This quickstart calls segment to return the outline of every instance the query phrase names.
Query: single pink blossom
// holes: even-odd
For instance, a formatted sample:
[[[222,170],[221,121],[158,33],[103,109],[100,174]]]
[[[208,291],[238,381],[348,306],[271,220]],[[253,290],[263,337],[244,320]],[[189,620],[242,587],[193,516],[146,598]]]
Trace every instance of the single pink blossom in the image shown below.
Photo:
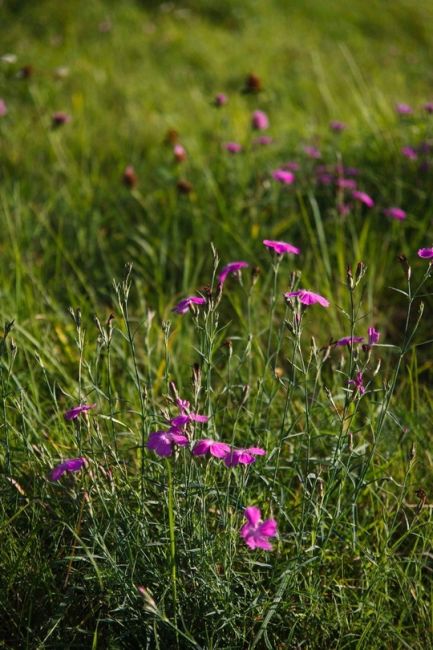
[[[172,455],[174,446],[176,445],[181,446],[185,446],[189,444],[188,437],[176,428],[173,428],[167,431],[157,431],[150,434],[147,444],[147,447],[162,457],[167,457]]]
[[[327,186],[332,184],[334,179],[333,178],[332,174],[326,173],[322,173],[317,176],[317,181],[319,184]]]
[[[339,346],[351,345],[355,344],[360,343],[364,340],[364,337],[355,336],[353,337],[347,336],[349,337],[344,337],[336,341],[334,345]]]
[[[251,122],[252,128],[256,130],[266,130],[269,126],[269,120],[267,114],[262,111],[256,109],[252,115]]]
[[[310,306],[317,303],[324,307],[329,307],[329,301],[321,295],[307,290],[302,289],[292,292],[288,292],[284,294],[285,298],[289,299],[295,297],[303,304],[307,306]]]
[[[282,169],[290,171],[298,171],[300,168],[300,166],[298,162],[294,161],[288,161],[281,166]]]
[[[206,299],[202,297],[193,296],[189,296],[178,303],[172,310],[174,312],[182,315],[186,313],[190,310],[193,305],[202,305],[206,303]]]
[[[0,117],[2,117],[6,115],[8,111],[8,109],[5,101],[1,98],[0,99]]]
[[[187,156],[187,154],[185,148],[180,144],[175,144],[173,148],[173,153],[174,157],[177,162],[182,162],[186,160]]]
[[[49,479],[52,481],[56,481],[60,479],[65,473],[70,472],[76,472],[80,470],[85,466],[87,461],[84,457],[79,457],[81,458],[68,459],[58,465],[50,471]]]
[[[237,262],[232,262],[223,267],[223,268],[218,276],[218,279],[221,284],[223,284],[229,274],[234,274],[238,273],[242,268],[246,268],[250,265],[244,261],[235,261]]]
[[[402,220],[406,218],[406,212],[400,208],[396,207],[390,207],[383,210],[385,216],[393,218],[398,220]]]
[[[430,114],[432,114],[433,112],[433,102],[429,101],[431,102],[426,102],[423,107],[426,112]]]
[[[397,103],[395,107],[396,111],[399,115],[409,115],[413,113],[413,110],[408,104],[404,103]]]
[[[256,146],[265,146],[269,145],[273,143],[273,138],[270,136],[266,135],[262,135],[260,136],[259,136],[253,140],[253,145]]]
[[[86,412],[96,407],[96,403],[90,405],[86,404],[79,405],[65,412],[64,417],[67,420],[74,420],[74,419],[78,418],[81,413]]]
[[[209,418],[208,416],[202,415],[195,413],[190,412],[188,413],[183,413],[170,420],[170,424],[176,428],[181,428],[191,422],[205,423],[208,422]]]
[[[250,506],[244,509],[244,514],[247,521],[242,527],[240,531],[240,535],[244,540],[247,546],[252,549],[259,548],[266,550],[272,550],[272,546],[268,540],[268,538],[277,536],[277,522],[273,519],[268,519],[263,522],[261,520],[261,513],[260,509],[254,506]]]
[[[353,200],[354,199],[370,208],[374,206],[374,200],[366,193],[362,191],[355,190],[352,193]]]
[[[418,256],[421,258],[425,259],[429,259],[433,258],[433,247],[431,248],[422,248],[418,250]]]
[[[293,254],[300,254],[301,250],[289,243],[280,241],[270,240],[263,240],[263,244],[267,247],[275,251],[279,255],[283,255],[284,253]]]
[[[205,455],[208,453],[213,456],[217,458],[224,458],[230,451],[230,445],[222,442],[216,441],[209,439],[204,439],[197,441],[191,453],[195,456]]]
[[[217,107],[221,107],[226,104],[228,103],[228,98],[226,94],[222,93],[218,93],[215,97],[214,101],[214,105]]]
[[[342,122],[337,120],[334,120],[330,122],[329,126],[332,131],[336,133],[340,133],[346,129],[346,124]]]
[[[375,344],[379,342],[380,338],[380,332],[378,331],[373,327],[369,327],[368,330],[368,343],[370,346]]]
[[[343,166],[341,173],[347,176],[358,176],[359,174],[359,169],[355,167],[351,166]]]
[[[338,213],[342,216],[346,216],[350,213],[351,209],[351,207],[349,204],[341,203],[337,205],[337,209]]]
[[[404,146],[406,147],[402,147],[401,151],[402,155],[409,159],[410,160],[417,160],[418,156],[417,152],[414,148],[409,146]]]
[[[360,395],[364,394],[366,390],[363,383],[363,375],[361,371],[360,371],[356,373],[355,379],[348,380],[348,384],[353,386],[354,393],[359,393]]]
[[[307,156],[313,159],[319,159],[321,158],[321,154],[319,150],[314,146],[304,146],[303,150]]]
[[[356,190],[357,184],[357,183],[354,179],[350,178],[338,178],[337,183],[337,187],[341,189],[354,190]]]
[[[273,179],[282,184],[286,185],[290,185],[294,182],[295,178],[295,176],[292,172],[281,169],[278,169],[274,171],[273,170],[272,175]]]
[[[62,111],[58,111],[58,112],[53,113],[51,118],[53,127],[57,127],[61,126],[70,122],[72,118],[71,117],[68,113]]]
[[[266,451],[261,448],[251,447],[246,449],[231,449],[224,457],[224,462],[227,467],[234,467],[240,464],[247,465],[257,462],[255,456],[261,456],[266,454]]]
[[[242,151],[242,147],[243,146],[238,143],[234,142],[228,142],[224,144],[224,147],[229,153],[234,154],[238,153]]]

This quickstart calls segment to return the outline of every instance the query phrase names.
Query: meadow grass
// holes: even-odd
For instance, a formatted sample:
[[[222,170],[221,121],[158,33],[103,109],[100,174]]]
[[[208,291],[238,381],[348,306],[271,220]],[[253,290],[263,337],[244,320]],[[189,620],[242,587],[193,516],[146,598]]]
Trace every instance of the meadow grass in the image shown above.
[[[0,92],[8,111],[0,120],[1,155],[0,220],[0,408],[1,456],[0,639],[3,648],[425,648],[432,647],[432,565],[431,340],[431,266],[416,250],[431,246],[433,116],[421,107],[431,96],[432,8],[430,2],[324,2],[191,1],[182,3],[94,2],[1,4],[3,55],[0,64]],[[179,412],[179,400],[189,400],[191,412],[207,416],[208,422],[189,421],[181,428],[191,442],[164,458],[147,447],[150,433],[167,429]],[[270,551],[248,548],[240,532],[246,507],[255,505],[279,526]],[[267,452],[249,464],[227,467],[224,460],[192,455],[195,442],[206,437],[239,448],[260,447]],[[272,144],[256,147],[250,117],[257,108],[269,115]],[[303,306],[297,298],[283,300],[283,293],[304,288],[324,295],[331,306]],[[335,185],[348,175],[376,202],[371,209]],[[288,241],[301,248],[300,255],[275,255],[262,244],[263,239]],[[279,184],[271,174],[289,160],[298,164],[293,185]],[[52,469],[67,459],[86,458],[84,467],[53,480]],[[171,311],[178,302],[191,294],[207,300],[183,314]],[[221,268],[235,259],[250,265],[218,284]],[[72,421],[64,418],[69,409],[84,403],[97,405]],[[173,159],[173,129],[186,151],[186,161]],[[247,74],[260,79],[260,93],[244,93]],[[408,214],[402,221],[385,216],[383,210],[398,206]],[[53,128],[52,114],[64,110],[72,120]],[[374,326],[381,333],[379,342],[369,346],[367,329]],[[363,344],[335,345],[340,338],[364,336]],[[395,104],[410,103],[413,115],[397,115]],[[348,124],[340,135],[329,129],[331,119]],[[213,99],[220,91],[228,96],[228,104],[217,108]],[[224,143],[241,142],[242,151],[231,156]],[[321,160],[310,158],[304,146],[320,148]],[[126,166],[133,165],[136,182],[125,183]],[[351,204],[350,213],[342,216],[340,204]],[[401,152],[411,146],[414,160]]]

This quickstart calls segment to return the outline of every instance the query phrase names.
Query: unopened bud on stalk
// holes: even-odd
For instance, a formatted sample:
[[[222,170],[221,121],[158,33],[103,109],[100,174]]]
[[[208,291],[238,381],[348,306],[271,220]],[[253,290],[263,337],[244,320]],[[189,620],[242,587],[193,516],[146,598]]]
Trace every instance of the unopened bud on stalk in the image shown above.
[[[365,264],[361,261],[357,264],[357,266],[355,274],[355,287],[357,286],[364,276],[367,268]]]
[[[347,266],[346,273],[346,280],[347,286],[351,291],[353,290],[355,286],[352,273],[352,268],[349,266]]]
[[[252,267],[251,276],[252,286],[254,286],[255,285],[258,279],[261,272],[261,269],[257,266]]]
[[[408,459],[411,464],[415,459],[416,455],[416,448],[415,443],[412,443],[411,448],[408,455]]]
[[[406,256],[402,254],[397,258],[407,276],[408,282],[411,278],[411,267],[410,267]]]

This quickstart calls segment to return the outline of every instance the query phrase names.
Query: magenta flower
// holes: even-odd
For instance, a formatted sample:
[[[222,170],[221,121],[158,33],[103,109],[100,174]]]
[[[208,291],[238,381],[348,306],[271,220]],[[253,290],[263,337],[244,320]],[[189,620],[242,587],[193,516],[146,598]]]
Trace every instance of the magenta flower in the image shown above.
[[[356,190],[357,184],[357,183],[354,179],[346,178],[338,178],[337,183],[338,188],[343,189],[352,190]]]
[[[208,453],[216,458],[224,458],[230,451],[230,445],[225,443],[216,441],[209,439],[204,439],[197,441],[191,453],[195,456],[205,455]]]
[[[58,111],[53,114],[51,118],[53,127],[58,127],[70,122],[72,118],[71,117],[68,113],[62,111]]]
[[[392,207],[390,208],[384,209],[384,212],[385,216],[393,218],[398,220],[402,220],[406,218],[406,212],[400,208],[396,207]]]
[[[266,454],[266,451],[261,448],[251,447],[246,449],[231,449],[224,457],[224,462],[227,467],[234,467],[240,464],[247,465],[257,462],[255,456],[261,456]]]
[[[237,262],[232,262],[224,266],[218,277],[219,283],[223,284],[229,274],[235,274],[239,272],[242,268],[246,268],[249,266],[247,262],[241,261],[235,261]]]
[[[418,156],[417,152],[414,148],[409,146],[406,146],[401,149],[401,154],[410,160],[417,160]]]
[[[182,315],[186,313],[195,305],[202,305],[206,303],[206,299],[202,297],[193,296],[189,296],[178,303],[172,310],[174,312]]]
[[[433,102],[426,102],[423,107],[426,112],[430,114],[432,114],[433,112]]]
[[[300,166],[298,162],[292,161],[287,161],[289,162],[283,164],[281,168],[289,171],[298,171],[300,168]]]
[[[268,519],[261,523],[261,512],[259,508],[252,506],[250,506],[244,509],[244,514],[247,521],[242,527],[240,531],[240,535],[244,540],[247,546],[252,549],[259,548],[266,550],[272,550],[272,546],[268,540],[268,538],[277,536],[277,522],[273,519]]]
[[[304,146],[303,150],[307,156],[313,159],[319,159],[321,158],[321,154],[319,150],[314,146]]]
[[[366,193],[362,191],[355,190],[352,193],[353,200],[354,199],[370,208],[374,206],[374,200]]]
[[[322,173],[317,176],[317,181],[319,184],[327,186],[332,184],[334,179],[332,175],[328,173]]]
[[[272,175],[273,179],[282,184],[289,185],[290,185],[294,182],[295,178],[295,176],[292,172],[281,169],[278,169],[274,171],[273,170]]]
[[[0,100],[0,117],[2,117],[6,115],[8,111],[6,103],[1,97]]]
[[[396,111],[399,115],[409,115],[413,113],[413,110],[408,104],[404,103],[397,103],[395,107]]]
[[[418,250],[418,256],[421,258],[425,259],[429,259],[433,258],[433,247],[431,248],[422,248]]]
[[[173,148],[173,153],[174,157],[177,162],[182,162],[186,160],[187,156],[187,154],[185,148],[180,144],[176,144]]]
[[[350,213],[351,209],[351,207],[349,204],[341,203],[337,205],[337,209],[338,213],[342,216],[346,216]]]
[[[336,341],[334,345],[339,346],[351,345],[355,344],[360,343],[364,340],[364,337],[355,336],[353,337],[348,336],[350,337],[344,337]]]
[[[162,457],[167,457],[172,456],[174,445],[183,446],[188,445],[189,443],[188,437],[176,428],[173,428],[167,431],[159,431],[151,433],[146,446]]]
[[[214,103],[214,104],[216,107],[220,107],[228,103],[228,96],[223,93],[219,93],[215,96]]]
[[[284,253],[293,254],[298,254],[301,252],[300,249],[292,245],[292,244],[280,241],[270,240],[263,240],[263,244],[267,247],[274,250],[278,255],[283,255]]]
[[[269,145],[273,143],[273,138],[269,136],[265,135],[260,135],[262,136],[259,136],[253,140],[253,145],[256,146],[265,146]]]
[[[89,405],[88,404],[84,404],[74,407],[71,409],[65,412],[64,417],[67,420],[73,420],[77,418],[78,418],[81,413],[86,412],[96,407],[96,403]]]
[[[329,126],[332,131],[336,133],[340,133],[346,129],[346,124],[342,122],[337,120],[334,120],[330,122]]]
[[[83,456],[79,458],[71,459],[66,460],[58,465],[50,471],[49,479],[52,481],[56,481],[60,479],[65,473],[70,472],[76,472],[80,470],[85,466],[87,461]]]
[[[362,396],[364,394],[366,390],[363,383],[363,375],[361,371],[358,371],[355,378],[348,381],[348,384],[353,386],[354,394],[358,393]]]
[[[380,332],[378,331],[373,327],[369,327],[368,330],[368,343],[370,346],[375,344],[379,342],[380,338]]]
[[[226,144],[225,142],[224,147],[229,153],[234,154],[238,153],[242,151],[242,146],[238,143],[232,141],[227,143]]]
[[[251,124],[253,129],[258,130],[266,130],[269,126],[269,120],[267,115],[263,111],[257,110],[252,114]]]
[[[329,301],[321,295],[307,290],[302,289],[296,291],[284,293],[285,299],[289,299],[294,297],[298,298],[299,302],[307,306],[310,306],[317,303],[324,307],[329,307]]]
[[[183,413],[170,420],[171,425],[176,428],[181,428],[191,422],[205,423],[209,420],[208,416],[202,415],[195,413]]]

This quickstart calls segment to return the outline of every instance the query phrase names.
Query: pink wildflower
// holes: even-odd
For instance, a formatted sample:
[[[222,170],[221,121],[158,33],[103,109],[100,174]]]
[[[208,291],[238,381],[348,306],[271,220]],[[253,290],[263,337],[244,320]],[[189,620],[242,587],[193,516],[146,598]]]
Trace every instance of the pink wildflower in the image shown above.
[[[68,113],[62,111],[58,111],[53,114],[51,120],[52,118],[52,126],[54,127],[58,127],[70,122],[72,118],[71,117]]]
[[[431,248],[422,248],[418,250],[418,256],[421,258],[425,259],[429,259],[433,258],[433,247]]]
[[[294,161],[289,161],[285,163],[284,163],[281,168],[285,170],[292,171],[298,171],[300,168],[300,166],[298,162]]]
[[[49,477],[51,481],[56,481],[60,479],[65,473],[70,472],[76,472],[80,470],[86,465],[86,460],[83,456],[79,458],[71,459],[66,460],[55,467],[50,473]]]
[[[278,169],[274,171],[273,170],[272,175],[273,179],[280,183],[287,185],[289,185],[293,183],[295,179],[295,175],[292,172],[281,169]]]
[[[229,142],[224,144],[224,147],[229,153],[234,154],[238,153],[242,151],[242,147],[239,143],[233,142]]]
[[[173,148],[173,152],[175,160],[178,162],[182,162],[186,160],[187,156],[187,154],[185,148],[180,144],[175,144]]]
[[[430,114],[432,114],[433,112],[433,102],[429,101],[431,102],[426,102],[423,107],[426,112]]]
[[[402,220],[406,218],[406,212],[400,208],[396,207],[392,207],[390,208],[384,209],[384,212],[385,216],[393,218],[398,220]]]
[[[188,445],[189,443],[188,437],[176,428],[173,428],[167,431],[159,431],[151,433],[148,440],[147,445],[148,448],[155,451],[159,456],[164,457],[172,456],[174,445],[183,446]]]
[[[215,97],[214,101],[214,105],[217,107],[221,107],[226,104],[228,103],[228,96],[223,93],[218,93]]]
[[[380,332],[378,331],[373,327],[369,327],[368,330],[368,343],[370,346],[375,344],[379,342],[380,338]]]
[[[77,418],[78,418],[81,413],[86,412],[96,407],[96,403],[90,405],[86,404],[79,405],[65,412],[64,417],[67,420],[73,420]]]
[[[186,313],[195,305],[202,305],[206,303],[206,299],[202,297],[193,296],[189,296],[178,303],[172,310],[174,312],[182,315]]]
[[[263,240],[263,244],[267,247],[275,251],[279,256],[285,253],[292,254],[298,254],[301,252],[300,249],[292,245],[292,244],[280,241],[270,240]]]
[[[234,274],[238,273],[242,268],[246,268],[249,266],[247,262],[241,261],[235,261],[237,262],[232,262],[224,266],[218,277],[219,283],[223,284],[229,274]]]
[[[327,173],[322,173],[317,176],[317,181],[319,184],[327,186],[327,185],[331,185],[333,182],[333,177],[331,174]]]
[[[346,216],[350,213],[351,209],[351,207],[349,204],[341,203],[337,205],[337,209],[338,213],[342,216]]]
[[[269,126],[269,120],[267,115],[263,111],[257,110],[252,114],[251,122],[252,128],[256,130],[266,130]]]
[[[321,154],[319,150],[314,146],[304,146],[304,151],[307,156],[313,159],[319,159],[321,158]]]
[[[244,514],[247,521],[242,527],[240,531],[240,534],[248,547],[252,549],[259,548],[266,550],[272,550],[272,546],[268,540],[269,537],[275,537],[277,534],[277,522],[273,519],[268,519],[261,523],[261,512],[259,508],[252,506],[250,506],[244,509]]]
[[[358,393],[362,396],[364,394],[366,390],[363,383],[363,375],[361,371],[358,371],[355,378],[348,381],[348,384],[353,386],[354,394]]]
[[[302,289],[296,291],[284,293],[285,299],[289,299],[294,297],[298,298],[299,302],[307,306],[310,306],[317,303],[324,307],[329,307],[329,301],[321,295],[307,290]]]
[[[413,110],[408,104],[404,103],[397,103],[395,107],[396,111],[399,115],[409,115],[413,113]]]
[[[418,156],[417,152],[414,148],[409,146],[406,146],[401,149],[401,154],[410,160],[417,160]]]
[[[352,193],[353,200],[354,199],[370,208],[374,206],[374,200],[366,193],[362,191],[355,190]]]
[[[183,413],[170,420],[170,424],[176,428],[180,428],[191,422],[205,423],[209,420],[208,416],[202,415],[195,413]]]
[[[346,178],[339,178],[337,181],[337,187],[341,189],[354,190],[356,190],[357,184],[357,183],[354,179]]]
[[[346,125],[342,122],[337,120],[334,120],[330,122],[329,126],[332,131],[336,133],[340,133],[346,129]]]
[[[261,456],[266,454],[265,450],[261,448],[250,447],[246,449],[231,449],[224,457],[224,462],[227,467],[234,467],[240,464],[247,465],[257,462],[255,456]]]
[[[261,135],[263,136],[259,136],[253,140],[253,145],[256,146],[265,146],[269,145],[273,143],[273,138],[269,136],[265,135]]]
[[[204,439],[197,441],[191,453],[195,456],[205,455],[208,453],[214,457],[219,458],[224,458],[230,451],[230,446],[225,443],[216,441],[209,439]]]
[[[347,336],[349,337],[344,337],[336,341],[334,345],[339,346],[351,345],[355,344],[360,343],[364,340],[364,337],[355,336],[353,337]]]

